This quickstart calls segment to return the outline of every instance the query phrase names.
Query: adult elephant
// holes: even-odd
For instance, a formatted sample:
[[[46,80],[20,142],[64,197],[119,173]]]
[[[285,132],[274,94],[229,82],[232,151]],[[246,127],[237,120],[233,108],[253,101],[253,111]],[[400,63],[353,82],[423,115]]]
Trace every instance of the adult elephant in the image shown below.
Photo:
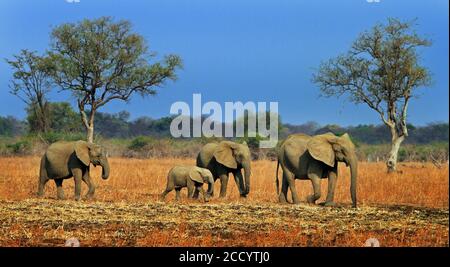
[[[237,186],[241,197],[246,197],[250,190],[251,162],[251,154],[247,144],[245,142],[241,144],[230,141],[222,141],[218,143],[208,143],[202,148],[197,157],[197,166],[200,167],[209,169],[213,175],[215,181],[219,178],[221,183],[220,193],[220,197],[225,198],[229,176],[229,172],[233,174]],[[244,175],[243,177],[241,170],[244,169]]]
[[[350,167],[351,177],[351,183],[350,190],[353,207],[357,205],[356,187],[357,175],[357,159],[354,146],[347,133],[341,136],[337,136],[332,133],[320,134],[322,135],[311,136],[303,134],[298,134],[290,135],[280,146],[278,152],[278,158],[276,180],[277,193],[279,194],[279,202],[287,202],[287,196],[288,188],[290,188],[293,202],[298,204],[299,201],[295,186],[295,179],[310,179],[313,186],[314,193],[307,198],[308,203],[313,203],[321,197],[320,180],[323,178],[328,178],[328,193],[325,202],[321,204],[328,206],[335,206],[333,201],[338,173],[337,168],[338,162],[343,162]],[[279,192],[278,171],[280,164],[283,172],[282,185],[281,194]]]
[[[91,162],[94,166],[98,165],[102,166],[102,178],[106,180],[109,176],[110,169],[104,148],[98,145],[79,140],[71,142],[61,141],[51,144],[41,159],[39,182],[38,191],[38,196],[43,196],[45,184],[51,179],[54,180],[57,188],[57,199],[64,199],[64,193],[62,187],[63,180],[73,177],[75,181],[75,199],[79,201],[81,192],[81,181],[85,181],[89,188],[86,198],[90,198],[94,195],[95,187],[91,180],[89,172],[89,167]]]

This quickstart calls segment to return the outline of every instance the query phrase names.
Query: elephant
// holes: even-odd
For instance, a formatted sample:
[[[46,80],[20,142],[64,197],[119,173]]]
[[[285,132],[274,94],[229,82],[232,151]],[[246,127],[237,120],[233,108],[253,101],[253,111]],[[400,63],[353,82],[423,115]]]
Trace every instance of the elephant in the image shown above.
[[[276,176],[276,189],[279,196],[279,201],[283,203],[287,202],[287,197],[288,187],[290,188],[293,202],[298,204],[299,202],[295,186],[295,179],[311,180],[313,187],[314,193],[306,198],[309,203],[313,203],[320,198],[321,194],[320,181],[324,178],[328,178],[328,192],[325,202],[320,204],[327,206],[334,206],[334,196],[336,183],[338,176],[337,166],[339,162],[343,162],[350,168],[351,176],[351,183],[350,190],[353,207],[356,208],[357,204],[356,188],[357,174],[357,158],[354,145],[347,133],[341,136],[337,136],[332,133],[328,133],[312,136],[304,134],[296,134],[288,136],[280,146],[277,152],[278,158]],[[281,164],[283,174],[281,194],[279,190],[278,171]]]
[[[221,182],[220,195],[221,199],[226,196],[227,185],[229,177],[229,173],[233,173],[236,184],[238,186],[239,192],[241,197],[246,197],[250,190],[251,164],[251,154],[248,146],[245,142],[241,144],[230,141],[222,141],[218,143],[209,143],[203,146],[197,157],[196,166],[209,169],[213,175],[215,181],[219,178]],[[244,169],[244,177],[242,176],[241,169]]]
[[[73,177],[75,181],[75,200],[80,200],[81,188],[81,180],[87,184],[89,189],[86,196],[88,198],[92,198],[95,191],[95,186],[91,180],[89,172],[91,162],[95,166],[100,165],[102,168],[102,177],[105,181],[109,177],[110,169],[105,150],[102,146],[93,143],[89,143],[85,141],[80,140],[71,142],[59,141],[50,145],[41,159],[38,192],[39,197],[43,196],[45,184],[51,179],[54,179],[57,189],[57,199],[64,199],[64,192],[62,186],[63,180]]]
[[[208,183],[209,185],[213,185],[214,181],[212,173],[208,169],[202,168],[195,166],[174,166],[169,172],[167,178],[167,184],[166,188],[160,196],[160,201],[164,200],[166,195],[174,189],[176,190],[176,200],[179,201],[180,199],[180,190],[186,186],[188,190],[188,198],[194,198],[194,193],[196,189],[201,192],[205,202],[209,200],[213,193],[213,186],[209,186],[206,195],[203,189],[203,184]]]

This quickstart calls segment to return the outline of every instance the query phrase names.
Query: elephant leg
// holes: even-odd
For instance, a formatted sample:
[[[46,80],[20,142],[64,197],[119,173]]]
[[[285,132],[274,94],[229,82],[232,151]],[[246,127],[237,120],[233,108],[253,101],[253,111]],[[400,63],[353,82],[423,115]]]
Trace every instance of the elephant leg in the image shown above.
[[[166,189],[160,194],[159,198],[162,202],[163,201],[168,193],[172,191],[175,187],[175,186],[173,181],[174,180],[169,177],[168,177]]]
[[[85,197],[89,199],[92,198],[95,192],[95,186],[91,180],[89,173],[89,170],[86,170],[82,178],[82,180],[86,183],[88,187],[88,191]]]
[[[172,191],[172,189],[168,189],[164,190],[160,195],[159,198],[162,202],[163,201],[168,193]]]
[[[194,190],[192,198],[197,199],[199,198],[199,193],[200,191],[198,187],[197,186]]]
[[[42,197],[44,194],[44,190],[45,186],[49,179],[47,173],[45,166],[45,160],[46,159],[42,158],[41,162],[39,178],[38,185],[38,190],[37,195],[38,197]]]
[[[300,203],[296,189],[295,182],[295,178],[294,173],[293,173],[288,170],[284,168],[283,169],[283,180],[286,180],[289,187],[291,191],[292,199],[293,203],[296,204]],[[286,191],[286,195],[287,197],[287,193]]]
[[[203,188],[203,186],[198,186],[197,188],[196,186],[196,191],[201,193],[203,202],[207,202],[206,195],[205,197],[205,192]]]
[[[82,171],[79,169],[73,169],[72,172],[74,178],[75,184],[75,200],[78,201],[81,199],[81,188],[82,176]]]
[[[64,192],[62,187],[63,179],[56,179],[54,180],[57,188],[57,199],[63,200],[65,199]]]
[[[44,194],[44,189],[46,184],[49,180],[48,177],[40,176],[39,182],[38,185],[38,190],[37,195],[38,197],[42,197]]]
[[[189,198],[193,198],[195,189],[195,186],[193,185],[188,185],[187,188],[188,192],[187,193],[187,197]]]
[[[279,202],[282,203],[287,203],[287,197],[289,185],[287,179],[285,179],[284,173],[282,179],[282,184],[281,191],[279,197]]]
[[[176,192],[176,201],[180,201],[181,197],[181,196],[180,192],[181,188],[175,188]]]
[[[246,193],[243,179],[242,174],[240,170],[237,171],[233,173],[233,174],[235,182],[239,190],[240,196],[242,197],[246,197]]]
[[[308,196],[307,199],[308,203],[313,204],[315,204],[315,201],[321,197],[320,178],[321,177],[314,173],[308,175],[312,183],[314,193]]]
[[[320,203],[323,204],[325,206],[335,206],[334,199],[335,188],[337,180],[338,175],[337,173],[337,169],[329,172],[328,181],[328,190],[326,200],[324,203]]]
[[[227,174],[223,174],[221,175],[220,176],[221,185],[220,192],[220,196],[218,197],[223,198],[227,195],[226,194],[227,186],[229,177],[228,176]]]

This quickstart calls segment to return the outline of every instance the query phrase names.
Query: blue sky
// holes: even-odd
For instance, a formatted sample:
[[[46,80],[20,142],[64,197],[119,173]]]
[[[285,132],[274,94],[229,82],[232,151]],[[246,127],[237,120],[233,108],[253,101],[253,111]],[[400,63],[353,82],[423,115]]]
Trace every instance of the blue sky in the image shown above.
[[[211,101],[278,101],[280,113],[284,122],[299,123],[313,120],[323,124],[334,123],[344,125],[380,123],[378,115],[364,105],[357,106],[345,100],[319,98],[317,86],[311,82],[311,76],[321,61],[345,52],[359,33],[370,28],[377,22],[385,22],[388,16],[403,19],[418,19],[417,32],[433,40],[433,46],[421,51],[422,63],[432,71],[434,83],[433,87],[419,90],[419,98],[411,100],[408,122],[421,125],[437,121],[448,121],[449,103],[449,57],[448,0],[413,1],[409,0],[381,0],[373,3],[363,0],[314,1],[310,0],[297,1],[233,0],[210,1],[206,0],[177,1],[173,0],[81,0],[77,3],[69,3],[64,0],[0,0],[0,58],[10,58],[24,48],[43,52],[47,48],[52,27],[65,22],[75,22],[85,18],[93,18],[104,16],[130,20],[135,30],[147,39],[150,49],[161,55],[174,52],[183,58],[185,68],[179,72],[179,80],[174,83],[170,82],[160,89],[157,96],[144,98],[136,96],[128,103],[112,102],[100,111],[115,112],[128,109],[133,118],[144,115],[156,118],[169,115],[171,103],[178,101],[192,102],[192,93],[202,93],[202,102]],[[0,116],[13,115],[20,118],[25,116],[24,105],[19,99],[8,93],[8,82],[11,76],[11,68],[2,60],[0,64]],[[57,93],[56,89],[50,98],[54,101],[75,101],[66,93]]]

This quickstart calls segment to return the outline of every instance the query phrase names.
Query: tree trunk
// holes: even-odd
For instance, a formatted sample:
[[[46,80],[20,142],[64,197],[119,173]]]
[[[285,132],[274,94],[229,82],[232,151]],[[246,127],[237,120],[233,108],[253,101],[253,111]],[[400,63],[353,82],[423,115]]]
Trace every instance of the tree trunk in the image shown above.
[[[388,159],[386,163],[388,172],[389,173],[396,171],[396,168],[398,156],[398,152],[401,144],[404,140],[405,138],[404,136],[400,136],[400,137],[395,133],[392,137],[391,145],[391,149],[389,153]]]
[[[46,134],[49,130],[49,126],[48,119],[49,121],[48,114],[50,112],[47,112],[49,107],[48,108],[48,103],[44,98],[43,94],[37,93],[36,100],[38,112],[36,112],[37,118],[40,124],[40,131]]]
[[[47,117],[48,115],[45,109],[45,106],[40,108],[40,114],[38,119],[41,121],[42,128],[42,132],[45,133],[49,132],[49,128],[48,117]]]
[[[87,128],[87,142],[92,143],[94,142],[94,121],[95,111],[92,107],[90,114],[89,120],[89,124]]]
[[[93,125],[91,125],[86,128],[87,134],[87,142],[92,143],[94,142],[94,129]]]
[[[95,110],[93,109],[91,109],[91,111],[89,115],[89,119],[88,121],[87,116],[84,109],[84,105],[83,105],[80,103],[78,103],[80,111],[81,119],[86,130],[86,141],[92,143],[94,142],[94,120]]]

